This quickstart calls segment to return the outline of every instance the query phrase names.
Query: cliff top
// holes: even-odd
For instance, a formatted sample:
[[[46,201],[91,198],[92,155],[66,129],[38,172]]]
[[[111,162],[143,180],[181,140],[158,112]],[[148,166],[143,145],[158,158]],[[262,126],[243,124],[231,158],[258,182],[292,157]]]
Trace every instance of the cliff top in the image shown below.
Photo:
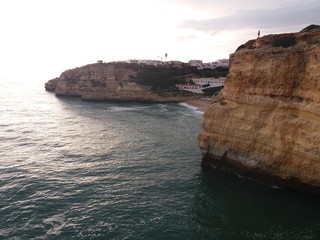
[[[252,40],[250,40],[244,44],[238,47],[236,51],[257,49],[264,48],[272,48],[279,47],[286,48],[296,46],[303,47],[307,45],[320,44],[320,25],[311,25],[296,33],[273,34],[268,35]]]
[[[203,158],[203,166],[211,166],[216,169],[220,169],[272,185],[285,186],[313,192],[320,193],[320,89],[320,26],[312,25],[299,32],[264,36],[246,43],[230,56],[229,74],[225,82],[224,89],[219,96],[213,99],[213,103],[205,113],[202,125],[204,131],[200,133],[198,139]]]

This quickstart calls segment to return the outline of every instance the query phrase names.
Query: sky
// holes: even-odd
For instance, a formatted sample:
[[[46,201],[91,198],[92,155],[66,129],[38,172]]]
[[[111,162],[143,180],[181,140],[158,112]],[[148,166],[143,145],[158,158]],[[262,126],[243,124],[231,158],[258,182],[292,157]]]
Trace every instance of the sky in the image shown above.
[[[165,60],[165,53],[169,54],[167,60],[177,60],[185,62],[194,59],[210,62],[223,58],[229,58],[239,45],[257,37],[258,29],[262,35],[290,32],[296,32],[311,24],[320,24],[320,0],[244,0],[240,1],[230,0],[83,0],[0,0],[0,80],[20,79],[45,81],[57,77],[65,70],[96,62],[101,59],[106,62],[133,59],[146,59]]]

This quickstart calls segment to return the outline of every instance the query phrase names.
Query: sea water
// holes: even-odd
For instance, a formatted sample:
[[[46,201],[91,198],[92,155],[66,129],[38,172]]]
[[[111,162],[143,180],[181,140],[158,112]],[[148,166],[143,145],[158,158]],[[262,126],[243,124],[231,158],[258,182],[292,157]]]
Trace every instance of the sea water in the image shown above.
[[[318,197],[307,194],[262,186],[241,178],[221,172],[201,169],[201,154],[197,145],[196,136],[201,130],[202,113],[185,105],[172,104],[104,103],[83,102],[75,98],[58,98],[53,94],[44,91],[43,83],[19,81],[0,81],[0,239],[223,239],[298,239],[320,239],[320,202]]]

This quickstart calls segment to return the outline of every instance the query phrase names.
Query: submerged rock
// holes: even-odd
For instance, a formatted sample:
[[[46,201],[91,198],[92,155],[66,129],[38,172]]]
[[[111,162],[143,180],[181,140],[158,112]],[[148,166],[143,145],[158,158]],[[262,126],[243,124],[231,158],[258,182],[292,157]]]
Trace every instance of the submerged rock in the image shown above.
[[[238,48],[236,52],[230,55],[229,73],[222,93],[205,113],[202,125],[203,130],[198,137],[199,146],[202,152],[204,165],[225,170],[251,178],[268,182],[320,193],[320,27],[314,25],[297,33],[269,35],[250,41]]]

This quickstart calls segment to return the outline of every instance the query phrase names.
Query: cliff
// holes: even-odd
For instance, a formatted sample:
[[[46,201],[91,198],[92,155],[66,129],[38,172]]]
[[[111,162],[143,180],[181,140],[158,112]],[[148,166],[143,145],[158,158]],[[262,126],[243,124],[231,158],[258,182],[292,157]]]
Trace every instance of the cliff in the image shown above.
[[[203,165],[225,170],[271,184],[282,185],[320,193],[320,35],[320,26],[311,26],[297,33],[270,35],[249,41],[238,48],[236,52],[230,55],[229,73],[223,91],[205,113],[202,125],[203,130],[198,137],[198,141],[203,157]]]
[[[45,84],[45,88],[46,90],[51,92],[55,92],[55,90],[57,86],[59,78],[55,78],[50,80],[46,83]]]
[[[152,87],[139,84],[135,78],[137,74],[141,71],[142,67],[134,64],[116,63],[100,63],[91,64],[84,66],[64,71],[59,77],[48,81],[45,85],[45,90],[54,92],[58,96],[64,96],[79,97],[84,100],[99,101],[131,101],[154,102],[178,102],[190,99],[190,95],[185,96],[183,94],[172,91],[155,91]]]

